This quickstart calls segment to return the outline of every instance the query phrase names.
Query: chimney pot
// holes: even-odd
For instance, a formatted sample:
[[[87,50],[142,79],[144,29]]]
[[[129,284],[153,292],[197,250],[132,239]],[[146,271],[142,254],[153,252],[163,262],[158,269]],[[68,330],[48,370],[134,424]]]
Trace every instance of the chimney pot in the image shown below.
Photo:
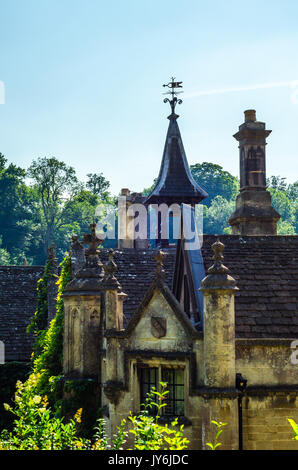
[[[250,122],[248,121],[256,122],[256,111],[252,109],[250,110],[248,110],[244,111],[245,118],[245,122]]]
[[[127,188],[122,188],[121,191],[121,195],[124,196],[129,196],[130,194],[130,190]]]

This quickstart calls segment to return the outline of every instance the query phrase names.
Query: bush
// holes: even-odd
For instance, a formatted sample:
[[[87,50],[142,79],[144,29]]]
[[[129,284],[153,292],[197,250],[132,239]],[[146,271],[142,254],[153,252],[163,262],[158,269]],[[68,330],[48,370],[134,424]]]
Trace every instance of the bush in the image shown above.
[[[37,374],[31,374],[26,385],[18,381],[14,408],[5,403],[5,409],[15,415],[14,427],[11,432],[4,430],[0,435],[0,450],[104,450],[108,449],[121,450],[126,443],[129,432],[134,435],[134,450],[179,450],[186,449],[189,442],[183,435],[183,426],[177,429],[177,419],[172,423],[171,427],[159,425],[160,410],[165,406],[164,400],[167,393],[165,389],[166,384],[162,383],[162,389],[161,393],[154,390],[149,394],[142,412],[137,416],[128,416],[133,428],[129,431],[126,428],[127,424],[126,420],[122,420],[116,434],[109,445],[109,440],[105,432],[105,424],[103,419],[99,419],[93,437],[89,439],[80,437],[78,432],[81,421],[82,409],[78,410],[73,418],[66,422],[60,417],[55,416],[49,405],[47,396],[42,397],[33,392],[40,378]],[[155,417],[149,415],[148,410],[154,407],[158,410]],[[157,403],[153,400],[157,397]]]
[[[14,396],[17,380],[25,381],[30,371],[30,364],[21,362],[9,362],[4,364],[0,364],[0,378],[1,376],[0,385],[0,430],[4,428],[9,429],[12,427],[13,421],[13,416],[4,409],[3,405],[4,401],[6,403],[12,404],[12,399]]]

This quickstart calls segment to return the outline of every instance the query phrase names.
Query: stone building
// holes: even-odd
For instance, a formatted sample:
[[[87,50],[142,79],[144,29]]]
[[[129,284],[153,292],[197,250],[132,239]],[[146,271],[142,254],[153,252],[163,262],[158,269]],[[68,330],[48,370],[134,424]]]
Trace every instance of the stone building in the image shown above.
[[[266,189],[265,154],[266,138],[269,134],[264,123],[257,122],[254,110],[245,111],[245,121],[234,136],[240,143],[240,188],[235,211],[230,220],[234,235],[203,235],[203,244],[197,243],[195,249],[188,250],[186,234],[175,244],[162,235],[162,219],[157,219],[157,250],[151,250],[145,240],[136,242],[132,228],[126,231],[115,251],[99,250],[95,224],[81,242],[75,237],[71,247],[73,276],[64,293],[65,314],[64,335],[64,373],[66,379],[87,378],[98,384],[98,401],[105,414],[111,434],[129,412],[138,413],[148,391],[153,386],[158,388],[161,380],[167,382],[170,392],[162,420],[167,423],[175,417],[185,425],[185,434],[190,440],[192,449],[206,449],[206,443],[213,440],[212,419],[228,423],[222,435],[222,449],[296,449],[298,444],[292,440],[287,418],[298,420],[297,402],[298,372],[293,343],[298,337],[298,236],[277,236],[275,228],[280,215],[272,208],[270,194]],[[178,125],[174,106],[172,110],[161,167],[156,186],[147,198],[124,189],[122,194],[129,197],[127,203],[162,204],[176,204],[193,214],[192,208],[208,195],[192,180]],[[6,341],[10,361],[22,355],[17,350],[9,315],[8,300],[19,292],[14,280],[18,279],[29,293],[27,270],[32,278],[37,279],[41,268],[2,268],[2,306],[0,312],[0,337]],[[30,315],[30,300],[25,308],[29,319]],[[27,323],[22,312],[22,323]]]

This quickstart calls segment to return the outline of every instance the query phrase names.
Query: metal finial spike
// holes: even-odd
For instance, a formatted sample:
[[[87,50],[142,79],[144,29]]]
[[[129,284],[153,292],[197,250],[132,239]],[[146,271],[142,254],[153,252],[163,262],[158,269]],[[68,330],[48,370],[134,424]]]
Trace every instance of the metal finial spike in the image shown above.
[[[181,91],[176,91],[176,89],[178,89],[182,88],[182,81],[179,82],[175,81],[175,77],[171,77],[171,82],[168,83],[163,85],[163,87],[167,87],[171,90],[166,94],[171,94],[171,99],[167,98],[164,99],[164,103],[165,103],[169,102],[171,109],[172,112],[168,119],[176,119],[179,117],[175,112],[175,108],[177,103],[180,104],[182,103],[182,100],[177,98],[178,93],[179,94],[183,92]]]

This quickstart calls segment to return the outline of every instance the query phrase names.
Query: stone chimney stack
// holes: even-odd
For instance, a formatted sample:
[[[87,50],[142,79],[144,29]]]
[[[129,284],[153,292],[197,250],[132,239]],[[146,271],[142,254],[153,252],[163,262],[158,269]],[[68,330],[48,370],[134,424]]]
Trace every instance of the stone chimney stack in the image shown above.
[[[248,110],[244,112],[245,118],[245,122],[239,126],[239,130],[233,137],[239,142],[240,160],[240,193],[237,197],[236,204],[236,209],[230,218],[229,222],[235,235],[276,235],[277,231],[277,223],[281,216],[272,208],[271,195],[266,189],[266,139],[270,134],[272,130],[266,130],[266,124],[256,120],[256,110]]]

